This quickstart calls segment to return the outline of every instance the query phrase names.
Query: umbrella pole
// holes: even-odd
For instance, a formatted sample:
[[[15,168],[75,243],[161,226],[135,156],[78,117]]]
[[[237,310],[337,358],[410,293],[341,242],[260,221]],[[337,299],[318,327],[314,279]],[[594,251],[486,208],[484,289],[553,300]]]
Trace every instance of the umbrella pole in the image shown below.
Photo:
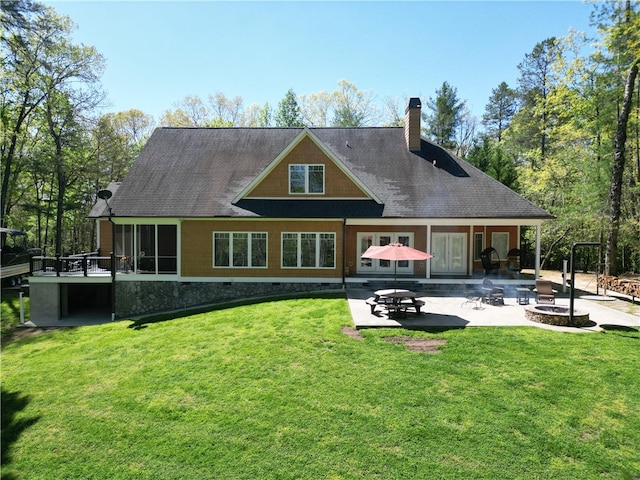
[[[398,260],[394,261],[394,289],[397,290],[397,261]]]

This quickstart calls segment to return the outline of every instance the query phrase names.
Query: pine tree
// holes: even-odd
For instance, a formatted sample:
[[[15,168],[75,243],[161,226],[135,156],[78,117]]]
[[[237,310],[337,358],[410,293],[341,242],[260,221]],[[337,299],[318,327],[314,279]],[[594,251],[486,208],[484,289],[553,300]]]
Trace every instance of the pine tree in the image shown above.
[[[426,103],[431,113],[426,115],[427,133],[433,141],[446,148],[455,150],[456,144],[455,140],[456,130],[461,120],[460,116],[464,106],[464,102],[459,99],[457,95],[457,89],[451,86],[445,81],[442,85],[441,89],[437,90],[435,99],[432,98]]]
[[[275,117],[276,126],[281,127],[300,127],[304,126],[302,117],[295,93],[293,89],[289,89],[282,100],[278,103],[278,110]]]

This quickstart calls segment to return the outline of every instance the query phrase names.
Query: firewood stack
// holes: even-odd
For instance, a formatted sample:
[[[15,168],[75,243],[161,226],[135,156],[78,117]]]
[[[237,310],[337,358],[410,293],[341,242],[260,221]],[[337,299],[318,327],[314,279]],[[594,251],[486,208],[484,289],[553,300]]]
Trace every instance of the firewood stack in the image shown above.
[[[624,294],[630,296],[633,303],[636,298],[640,298],[640,282],[627,279],[622,279],[617,277],[604,275],[598,278],[598,286],[602,288],[606,291],[610,291]]]

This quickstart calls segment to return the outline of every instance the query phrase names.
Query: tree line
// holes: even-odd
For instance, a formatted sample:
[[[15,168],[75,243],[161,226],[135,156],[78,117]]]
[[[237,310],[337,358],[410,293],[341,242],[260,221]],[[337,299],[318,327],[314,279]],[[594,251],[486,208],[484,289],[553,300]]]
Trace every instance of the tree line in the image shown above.
[[[640,271],[640,91],[637,74],[640,55],[640,15],[637,2],[613,2],[593,4],[592,21],[597,27],[597,38],[587,38],[584,33],[571,31],[564,38],[544,38],[520,61],[516,86],[502,82],[493,89],[480,120],[472,115],[454,85],[446,81],[423,104],[423,135],[460,156],[557,217],[543,225],[542,244],[545,265],[558,269],[574,241],[601,241],[605,272],[614,275],[621,271]],[[95,244],[94,224],[86,219],[100,189],[123,179],[133,161],[156,126],[193,127],[320,127],[403,126],[406,98],[379,98],[372,90],[363,91],[347,80],[340,80],[335,90],[300,95],[290,88],[277,105],[244,105],[243,99],[216,92],[207,97],[185,96],[157,119],[139,110],[101,114],[106,96],[99,83],[106,60],[92,47],[72,43],[73,21],[32,0],[15,0],[1,3],[1,43],[0,114],[2,121],[2,186],[0,202],[2,225],[29,231],[33,243],[49,254],[89,251]],[[581,259],[585,268],[598,268],[596,256]]]

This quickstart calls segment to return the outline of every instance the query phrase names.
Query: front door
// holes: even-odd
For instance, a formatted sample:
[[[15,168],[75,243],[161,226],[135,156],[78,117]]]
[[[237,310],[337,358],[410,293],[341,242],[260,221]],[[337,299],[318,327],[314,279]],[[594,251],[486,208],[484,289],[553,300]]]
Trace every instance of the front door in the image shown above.
[[[432,253],[434,256],[431,262],[431,269],[432,273],[441,274],[467,274],[467,235],[464,233],[439,233],[432,233]]]

